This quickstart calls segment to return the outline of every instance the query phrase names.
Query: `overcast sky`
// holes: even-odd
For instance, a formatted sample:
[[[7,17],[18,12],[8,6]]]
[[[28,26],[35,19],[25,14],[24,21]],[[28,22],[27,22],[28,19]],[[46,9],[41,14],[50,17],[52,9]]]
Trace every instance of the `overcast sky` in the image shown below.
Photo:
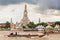
[[[11,17],[12,18],[14,23],[16,22],[20,22],[23,16],[24,10],[24,6],[26,1],[28,12],[28,16],[30,20],[36,22],[34,23],[38,23],[38,19],[40,18],[42,23],[43,20],[43,22],[47,22],[51,21],[49,22],[54,21],[52,22],[56,21],[60,21],[60,0],[25,0],[25,3],[24,0],[0,0],[0,23],[3,22],[10,21]]]

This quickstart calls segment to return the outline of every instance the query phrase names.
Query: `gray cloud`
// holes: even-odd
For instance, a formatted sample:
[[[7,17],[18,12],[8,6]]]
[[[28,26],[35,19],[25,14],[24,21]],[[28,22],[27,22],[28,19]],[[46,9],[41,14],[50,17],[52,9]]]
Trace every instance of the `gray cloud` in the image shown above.
[[[27,3],[34,4],[39,6],[39,8],[36,8],[37,10],[42,11],[49,9],[53,9],[60,10],[60,0],[25,0]],[[23,3],[25,1],[23,0],[0,0],[0,5],[5,5],[14,4]]]
[[[39,6],[37,9],[36,7],[36,11],[39,12],[44,15],[50,15],[60,16],[60,11],[59,13],[60,9],[60,0],[38,0],[37,2],[37,6],[38,4]],[[58,10],[57,14],[56,12],[55,14],[55,10]],[[50,10],[50,12],[48,11],[46,10]],[[52,9],[52,10],[51,11],[51,9]],[[52,11],[54,12],[51,12]],[[49,13],[50,14],[48,14],[48,13]]]
[[[56,10],[60,10],[60,0],[39,0],[38,3],[40,7],[38,8],[39,10],[46,10],[46,9],[56,9]],[[40,9],[39,8],[40,8]]]
[[[26,0],[27,3],[33,4],[37,4],[38,0]]]
[[[27,3],[33,4],[37,4],[41,7],[38,8],[38,10],[42,10],[51,9],[56,9],[60,10],[60,0],[25,0]],[[15,4],[24,2],[24,0],[4,0],[0,0],[0,5],[4,5]]]
[[[0,0],[0,5],[4,5],[15,4],[23,2],[25,0]]]
[[[24,1],[24,0],[0,0],[0,5],[5,5],[14,4],[23,3]],[[25,2],[33,4],[36,4],[38,2],[35,0],[25,0],[26,1]]]

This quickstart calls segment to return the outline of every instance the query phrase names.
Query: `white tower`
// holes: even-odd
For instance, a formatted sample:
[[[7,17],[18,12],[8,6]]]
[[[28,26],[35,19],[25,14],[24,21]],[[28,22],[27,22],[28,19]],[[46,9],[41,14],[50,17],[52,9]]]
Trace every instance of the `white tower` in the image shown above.
[[[10,26],[11,29],[14,29],[14,25],[12,21],[12,17],[11,19]]]
[[[27,26],[27,23],[28,25],[30,21],[28,17],[27,6],[25,3],[25,8],[23,17],[19,25],[20,27]]]

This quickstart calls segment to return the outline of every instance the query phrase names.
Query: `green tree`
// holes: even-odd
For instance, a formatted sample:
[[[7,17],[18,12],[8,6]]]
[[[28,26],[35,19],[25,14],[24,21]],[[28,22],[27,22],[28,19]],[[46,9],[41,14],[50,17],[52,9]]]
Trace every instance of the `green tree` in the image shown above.
[[[26,28],[24,25],[23,28]]]
[[[56,24],[59,25],[60,25],[60,21],[56,21],[55,24],[56,26]]]
[[[10,23],[7,21],[5,24],[5,28],[10,28]]]
[[[45,27],[49,24],[43,22],[39,24],[43,26]]]
[[[33,23],[35,22],[30,22],[27,26],[30,28],[34,29],[36,26],[37,25]]]
[[[56,25],[57,24],[54,24],[50,25],[54,28]]]
[[[41,23],[37,23],[39,24],[36,24],[36,26],[41,25]]]

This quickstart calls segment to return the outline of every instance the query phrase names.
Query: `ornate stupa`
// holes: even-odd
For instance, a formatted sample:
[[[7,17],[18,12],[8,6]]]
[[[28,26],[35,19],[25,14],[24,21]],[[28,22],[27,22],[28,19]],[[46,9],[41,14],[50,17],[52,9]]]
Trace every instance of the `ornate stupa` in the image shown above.
[[[28,17],[27,5],[25,4],[24,14],[22,19],[20,23],[18,23],[18,27],[21,28],[24,26],[27,27],[27,23],[28,25],[30,21]]]
[[[13,21],[12,23],[12,19],[11,17],[10,28],[13,29],[15,28]]]

